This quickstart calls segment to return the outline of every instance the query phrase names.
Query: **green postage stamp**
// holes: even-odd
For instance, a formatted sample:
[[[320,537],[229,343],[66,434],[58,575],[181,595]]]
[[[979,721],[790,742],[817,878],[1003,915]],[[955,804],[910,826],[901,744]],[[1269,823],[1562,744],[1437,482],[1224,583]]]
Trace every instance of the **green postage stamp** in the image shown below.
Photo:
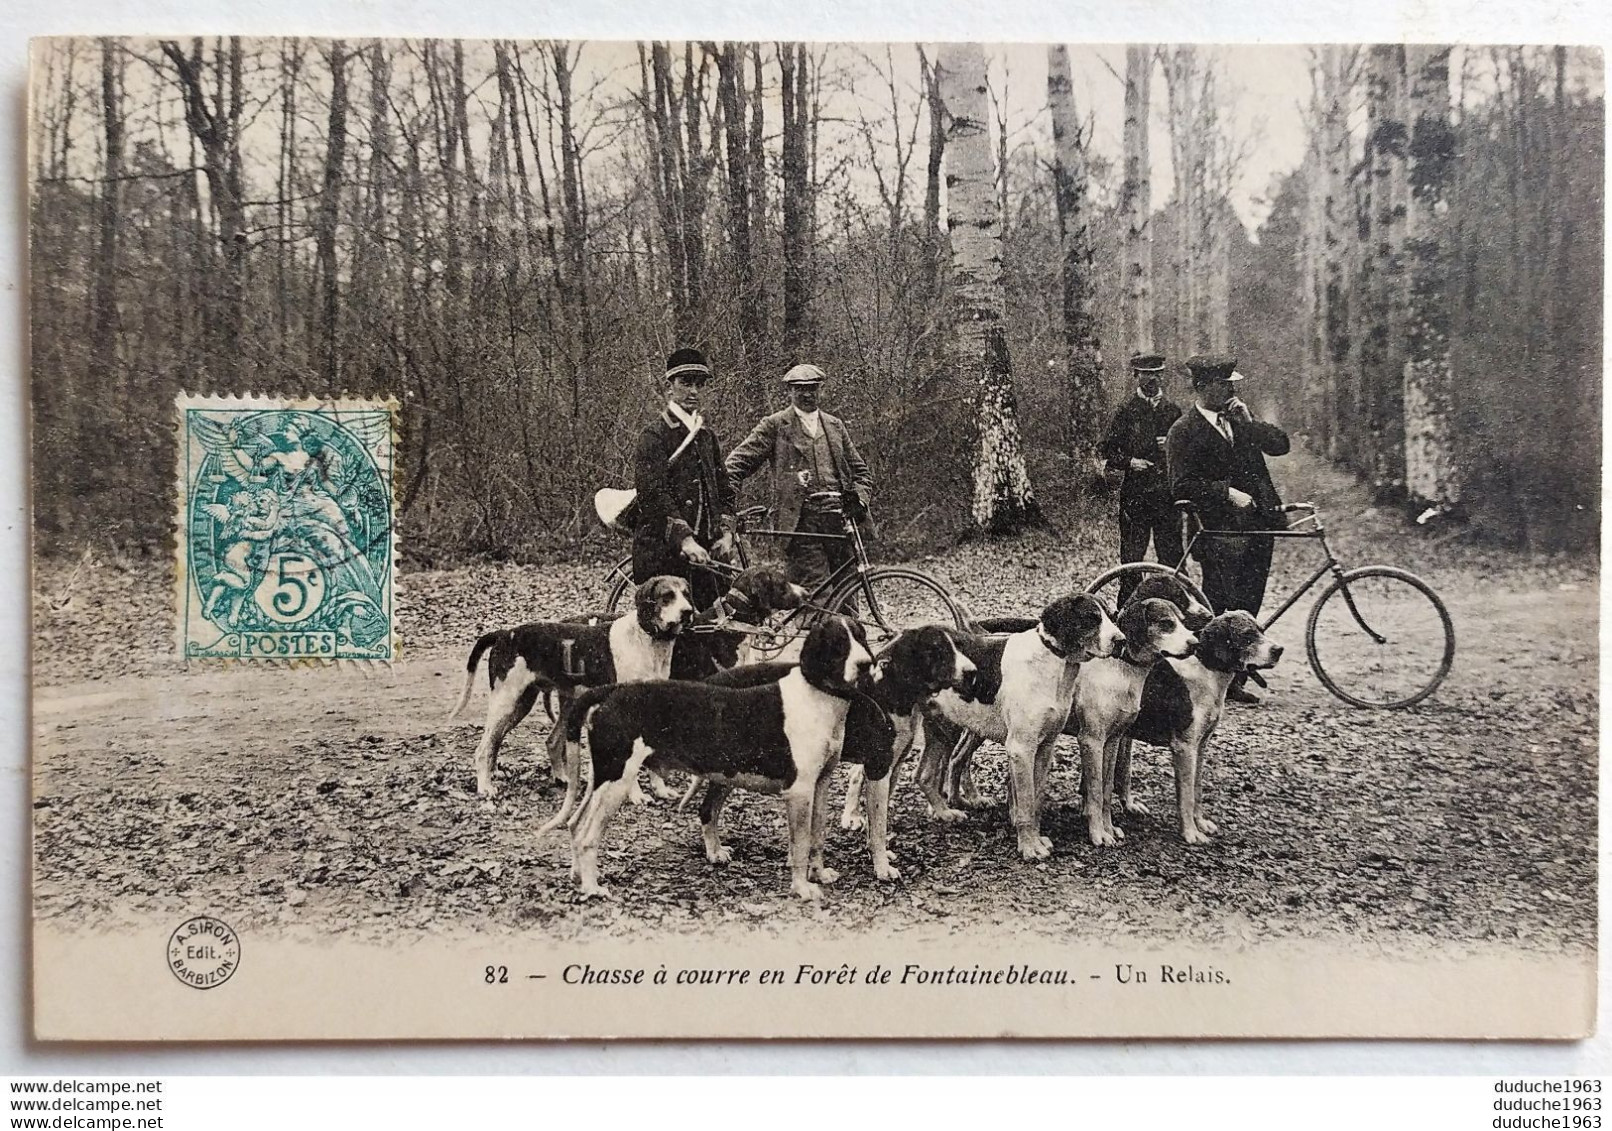
[[[201,397],[181,394],[177,402],[179,428],[177,570],[179,645],[186,659],[298,661],[393,660],[398,653],[395,626],[395,470],[397,402],[389,400],[316,400],[255,397]]]

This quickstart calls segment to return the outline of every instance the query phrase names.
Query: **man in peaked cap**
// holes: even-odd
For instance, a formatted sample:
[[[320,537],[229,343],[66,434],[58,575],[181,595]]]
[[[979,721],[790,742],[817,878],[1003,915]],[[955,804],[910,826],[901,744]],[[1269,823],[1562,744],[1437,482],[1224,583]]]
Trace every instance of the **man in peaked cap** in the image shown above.
[[[866,537],[872,535],[867,513],[872,491],[872,476],[841,418],[820,409],[819,398],[826,376],[816,365],[800,364],[787,371],[782,382],[790,399],[790,406],[763,418],[741,444],[728,455],[725,466],[735,488],[764,464],[772,465],[771,506],[773,523],[778,529],[840,536],[846,515],[856,521]],[[787,539],[784,551],[792,580],[810,590],[854,554],[849,542],[810,538]]]
[[[1196,356],[1186,361],[1196,398],[1196,407],[1184,413],[1167,434],[1166,451],[1174,498],[1193,501],[1204,528],[1226,530],[1258,530],[1284,526],[1280,500],[1264,458],[1288,454],[1290,438],[1279,427],[1258,420],[1236,394],[1236,384],[1243,380],[1232,357]],[[1262,603],[1272,557],[1273,539],[1262,535],[1237,538],[1200,538],[1193,549],[1202,566],[1204,592],[1216,613],[1238,608],[1257,615]],[[1257,702],[1239,675],[1227,697],[1242,703]]]
[[[684,347],[670,354],[666,363],[667,405],[641,432],[635,448],[634,483],[637,492],[633,529],[633,581],[641,584],[656,575],[671,574],[689,580],[695,605],[703,610],[715,602],[726,588],[719,577],[708,570],[694,568],[713,557],[731,557],[735,510],[733,489],[722,466],[720,443],[699,414],[703,388],[713,375],[701,351]]]
[[[1158,561],[1174,567],[1182,558],[1182,544],[1165,457],[1165,437],[1183,410],[1163,395],[1164,356],[1141,352],[1131,358],[1130,366],[1137,382],[1136,395],[1127,398],[1115,414],[1100,450],[1108,470],[1123,475],[1118,518],[1119,534],[1119,560],[1123,563],[1143,561],[1150,539]],[[1128,576],[1122,583],[1118,599],[1123,606],[1140,580]]]

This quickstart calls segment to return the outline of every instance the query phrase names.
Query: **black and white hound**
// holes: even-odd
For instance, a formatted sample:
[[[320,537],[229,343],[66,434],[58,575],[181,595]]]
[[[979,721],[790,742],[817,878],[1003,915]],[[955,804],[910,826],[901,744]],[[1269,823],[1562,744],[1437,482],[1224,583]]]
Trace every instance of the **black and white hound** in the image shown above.
[[[838,878],[823,862],[823,818],[830,772],[840,757],[851,698],[870,689],[873,659],[860,624],[834,616],[815,625],[804,644],[799,667],[776,682],[756,687],[729,688],[700,683],[657,681],[592,689],[579,695],[566,718],[570,781],[561,811],[539,832],[540,836],[571,818],[574,875],[586,895],[604,894],[598,879],[598,846],[607,825],[626,797],[629,782],[642,767],[678,769],[726,786],[782,794],[787,808],[792,890],[803,899],[821,899],[820,883]],[[570,809],[577,793],[582,756],[578,746],[585,732],[592,773],[573,819]]]
[[[1171,747],[1181,831],[1187,844],[1204,845],[1219,829],[1202,811],[1202,791],[1209,743],[1224,712],[1227,689],[1237,674],[1268,669],[1278,663],[1284,649],[1264,634],[1255,618],[1244,611],[1230,611],[1216,616],[1198,632],[1198,645],[1190,659],[1169,659],[1152,667],[1143,687],[1139,711],[1125,738],[1118,743],[1113,777],[1126,813],[1146,813],[1146,809],[1130,798],[1130,739]]]
[[[1160,598],[1133,599],[1119,614],[1118,623],[1128,642],[1118,657],[1093,660],[1083,665],[1077,678],[1073,706],[1064,731],[1076,733],[1081,754],[1083,806],[1090,840],[1094,846],[1113,846],[1124,836],[1113,824],[1111,811],[1118,747],[1139,713],[1145,680],[1160,660],[1188,658],[1198,645],[1198,638],[1186,627],[1175,604]]]
[[[808,595],[805,589],[790,581],[785,567],[774,563],[762,563],[744,570],[731,580],[729,590],[709,608],[696,614],[674,641],[669,678],[700,680],[737,665],[741,656],[747,653],[751,632],[777,612],[798,608]],[[552,774],[562,785],[566,782],[564,720],[572,697],[572,688],[557,686],[554,691],[557,708],[551,717],[557,719],[548,736],[546,747]],[[612,622],[618,614],[591,612],[563,618],[564,623],[596,625]],[[651,791],[662,800],[677,798],[676,792],[665,785],[657,773],[649,774]],[[582,686],[599,686],[615,681],[603,670]],[[645,799],[635,785],[630,800],[637,804]]]
[[[541,692],[572,692],[579,688],[643,680],[666,679],[670,673],[675,639],[696,616],[687,580],[665,574],[642,583],[634,592],[635,615],[592,626],[557,622],[536,622],[486,633],[477,640],[469,656],[463,690],[449,718],[456,717],[468,702],[483,653],[488,655],[487,670],[491,692],[484,732],[473,756],[478,794],[488,799],[496,795],[495,773],[499,749],[507,734],[529,714]]]
[[[981,737],[1004,743],[1009,757],[1009,807],[1021,857],[1027,861],[1047,858],[1051,852],[1051,841],[1040,833],[1041,788],[1071,707],[1076,679],[1083,661],[1119,654],[1127,641],[1100,600],[1086,593],[1061,597],[1048,604],[1033,628],[1006,636],[959,639],[960,648],[981,672],[976,699],[970,700],[948,690],[934,697],[929,711]]]
[[[973,694],[974,665],[957,648],[948,630],[932,624],[901,632],[878,657],[869,694],[853,697],[846,720],[841,762],[853,768],[847,797],[855,797],[859,787],[866,798],[868,841],[874,874],[883,881],[899,878],[899,871],[891,864],[888,849],[888,816],[891,789],[897,772],[913,745],[920,728],[919,708],[942,690],[953,689],[966,698]],[[721,844],[718,823],[731,786],[713,778],[707,785],[700,809],[707,859],[723,865],[731,859],[731,850]],[[775,661],[738,667],[710,678],[707,683],[728,687],[753,687],[775,682],[797,669],[795,664]]]
[[[957,805],[979,808],[986,804],[972,782],[971,762],[981,740],[977,736],[959,731],[943,720],[931,719],[929,725],[931,743],[927,745],[917,778],[933,817],[945,821],[962,820],[966,815]],[[1213,612],[1199,601],[1175,578],[1161,574],[1148,574],[1133,592],[1130,603],[1157,598],[1172,603],[1188,630],[1195,632],[1212,620]],[[980,634],[1010,634],[1032,628],[1036,622],[1030,618],[1006,616],[971,621],[970,630]],[[982,687],[991,687],[1000,681],[1000,673],[990,669],[980,671],[979,681]],[[1078,720],[1072,713],[1063,733],[1078,737]]]

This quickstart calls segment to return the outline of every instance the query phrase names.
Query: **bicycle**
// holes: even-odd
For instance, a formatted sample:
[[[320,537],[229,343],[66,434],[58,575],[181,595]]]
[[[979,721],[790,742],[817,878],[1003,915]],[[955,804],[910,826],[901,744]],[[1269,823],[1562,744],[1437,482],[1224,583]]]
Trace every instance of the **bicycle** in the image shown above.
[[[1430,585],[1412,573],[1392,566],[1375,564],[1347,570],[1332,553],[1317,506],[1303,502],[1283,505],[1281,513],[1304,515],[1285,529],[1246,531],[1203,528],[1190,501],[1176,501],[1194,527],[1177,567],[1148,562],[1128,563],[1104,572],[1086,588],[1093,595],[1123,578],[1162,574],[1179,580],[1197,600],[1209,603],[1186,571],[1192,548],[1199,538],[1262,536],[1318,541],[1326,560],[1272,613],[1259,622],[1266,631],[1326,576],[1332,577],[1309,612],[1305,636],[1309,665],[1329,692],[1355,707],[1398,710],[1420,703],[1436,691],[1451,669],[1455,648],[1454,626],[1445,605]],[[1386,690],[1389,681],[1404,681]]]
[[[841,515],[842,534],[806,532],[754,526],[769,516],[769,507],[758,505],[741,510],[736,517],[736,566],[713,560],[706,568],[732,576],[751,565],[743,538],[754,537],[850,542],[853,554],[813,588],[804,603],[766,631],[773,640],[752,637],[752,649],[759,654],[775,654],[809,629],[811,621],[825,611],[858,619],[869,631],[870,644],[878,650],[903,629],[922,624],[950,622],[961,629],[967,627],[968,616],[944,584],[934,576],[914,567],[872,564],[857,524],[836,505],[831,512]],[[611,586],[606,607],[613,614],[632,587],[630,555],[606,574]],[[865,604],[866,616],[859,609]]]

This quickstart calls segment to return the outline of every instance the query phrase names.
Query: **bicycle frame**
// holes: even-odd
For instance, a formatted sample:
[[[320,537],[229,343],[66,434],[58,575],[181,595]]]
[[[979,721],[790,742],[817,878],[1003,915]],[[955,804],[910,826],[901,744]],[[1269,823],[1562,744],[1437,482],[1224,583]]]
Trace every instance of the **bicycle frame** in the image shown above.
[[[788,539],[811,539],[824,542],[853,542],[853,557],[842,563],[812,589],[801,606],[791,611],[779,625],[780,630],[799,617],[822,609],[813,607],[821,600],[826,600],[852,575],[863,575],[871,566],[860,532],[853,521],[847,520],[845,524],[846,533],[837,534],[770,528],[759,528],[740,531],[743,536],[767,536]],[[742,541],[737,543],[743,560]]]
[[[1266,631],[1324,578],[1330,574],[1342,579],[1346,571],[1331,550],[1317,515],[1312,514],[1299,521],[1304,522],[1315,521],[1315,529],[1303,530],[1294,529],[1241,531],[1199,528],[1187,543],[1179,569],[1183,567],[1199,537],[1215,538],[1248,537],[1254,536],[1319,541],[1326,560],[1301,584],[1297,587],[1277,609],[1259,621],[1261,629]],[[1364,620],[1346,583],[1341,590],[1347,606],[1358,624],[1380,644],[1385,639]]]

